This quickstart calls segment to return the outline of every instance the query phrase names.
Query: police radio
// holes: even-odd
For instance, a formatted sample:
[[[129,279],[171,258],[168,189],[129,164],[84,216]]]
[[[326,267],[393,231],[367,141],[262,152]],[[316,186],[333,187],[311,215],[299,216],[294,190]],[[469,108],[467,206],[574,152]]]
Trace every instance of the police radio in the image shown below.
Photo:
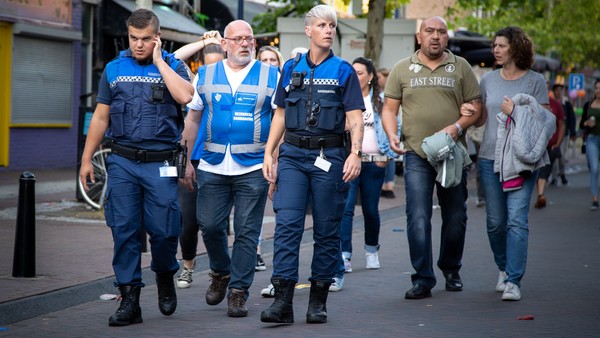
[[[164,94],[166,87],[162,79],[160,79],[162,80],[158,83],[151,86],[152,90],[152,97],[151,95],[150,101],[157,101],[161,103],[165,102],[164,98]]]

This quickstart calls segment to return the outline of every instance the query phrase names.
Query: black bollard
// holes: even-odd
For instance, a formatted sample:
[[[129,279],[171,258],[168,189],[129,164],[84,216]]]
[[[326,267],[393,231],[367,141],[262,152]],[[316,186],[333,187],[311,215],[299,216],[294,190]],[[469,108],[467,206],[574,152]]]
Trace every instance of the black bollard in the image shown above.
[[[36,267],[35,258],[36,254],[35,217],[35,176],[30,172],[27,171],[22,173],[19,183],[19,192],[17,212],[15,241],[14,252],[12,277],[26,277],[30,278],[36,276]]]

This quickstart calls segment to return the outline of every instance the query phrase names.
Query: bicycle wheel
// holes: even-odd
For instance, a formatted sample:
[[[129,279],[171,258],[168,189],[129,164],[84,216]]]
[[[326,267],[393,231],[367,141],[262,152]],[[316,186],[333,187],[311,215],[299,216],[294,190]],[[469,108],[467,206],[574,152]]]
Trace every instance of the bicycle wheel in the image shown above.
[[[94,172],[95,183],[92,183],[88,176],[87,181],[88,191],[86,191],[80,179],[78,181],[78,186],[84,200],[95,209],[102,210],[105,197],[106,186],[107,180],[106,159],[111,152],[111,148],[105,148],[95,152],[92,158],[92,165]]]

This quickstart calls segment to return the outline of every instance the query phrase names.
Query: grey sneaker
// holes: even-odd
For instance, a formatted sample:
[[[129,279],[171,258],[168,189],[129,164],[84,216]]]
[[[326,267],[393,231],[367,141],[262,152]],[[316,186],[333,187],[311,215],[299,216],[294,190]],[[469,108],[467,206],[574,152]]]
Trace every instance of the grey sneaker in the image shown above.
[[[499,292],[503,292],[505,289],[505,281],[508,277],[508,276],[505,271],[500,271],[499,274],[497,283],[496,287],[496,291]]]
[[[177,283],[176,284],[178,288],[182,288],[182,289],[191,287],[192,280],[193,269],[189,269],[185,267],[184,267],[180,275],[177,279]]]
[[[502,295],[502,300],[507,301],[519,301],[521,298],[521,294],[519,286],[511,282],[507,282],[506,285],[505,289]]]

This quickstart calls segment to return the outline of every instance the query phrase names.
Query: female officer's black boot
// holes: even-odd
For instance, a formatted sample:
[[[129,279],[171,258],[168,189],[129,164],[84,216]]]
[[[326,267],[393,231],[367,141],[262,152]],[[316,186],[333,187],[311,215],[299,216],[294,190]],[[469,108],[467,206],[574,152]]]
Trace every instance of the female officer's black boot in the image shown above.
[[[271,281],[274,287],[275,293],[275,302],[266,310],[262,311],[261,316],[261,322],[278,323],[294,323],[293,312],[293,304],[292,300],[294,295],[295,281],[281,278],[272,278]]]
[[[311,283],[308,311],[306,315],[306,323],[327,323],[327,313],[326,304],[330,286],[331,282],[318,281],[312,280]]]
[[[139,302],[141,287],[139,286],[124,285],[119,287],[121,294],[121,303],[116,313],[109,318],[109,326],[125,326],[131,324],[140,323],[144,322],[141,315],[141,309],[139,305]]]
[[[173,276],[175,274],[171,272],[167,272],[163,273],[156,273],[156,280],[158,292],[158,306],[161,313],[166,316],[169,316],[175,312],[177,305],[177,298]]]

